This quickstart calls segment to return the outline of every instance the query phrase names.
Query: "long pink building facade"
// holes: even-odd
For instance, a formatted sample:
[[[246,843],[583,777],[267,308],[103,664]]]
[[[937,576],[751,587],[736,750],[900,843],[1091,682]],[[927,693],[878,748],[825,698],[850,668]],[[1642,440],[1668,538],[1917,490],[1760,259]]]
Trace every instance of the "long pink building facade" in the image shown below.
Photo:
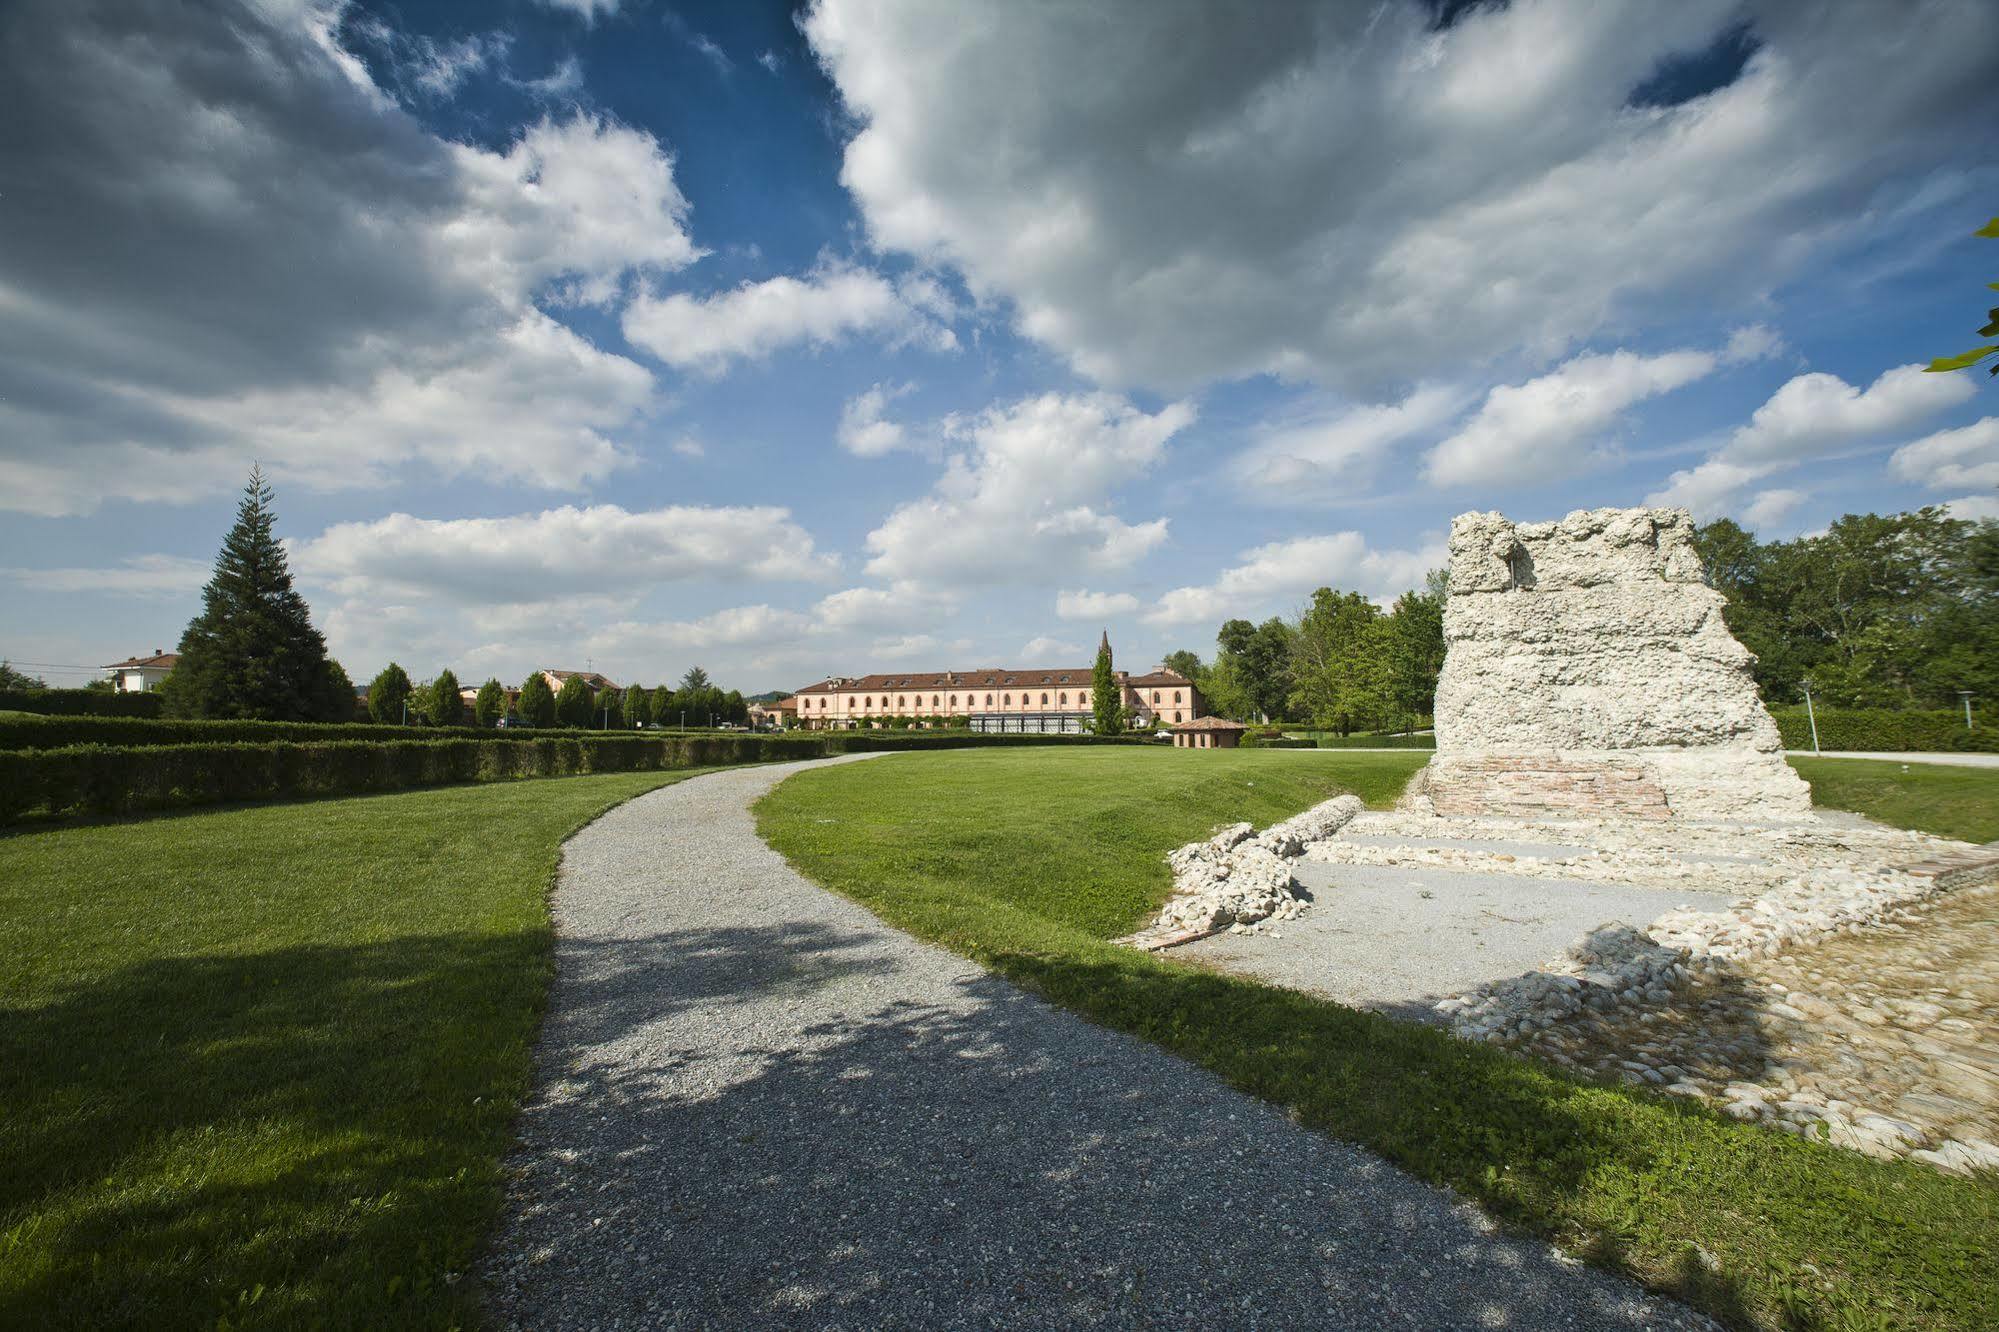
[[[794,695],[800,725],[815,729],[852,727],[858,719],[906,718],[967,718],[974,730],[998,732],[1083,732],[1093,712],[1092,668],[994,668],[965,671],[884,673],[855,677],[834,677],[802,689]],[[1114,672],[1133,726],[1147,728],[1190,721],[1204,714],[1204,705],[1192,680],[1162,668],[1135,676],[1123,671]]]

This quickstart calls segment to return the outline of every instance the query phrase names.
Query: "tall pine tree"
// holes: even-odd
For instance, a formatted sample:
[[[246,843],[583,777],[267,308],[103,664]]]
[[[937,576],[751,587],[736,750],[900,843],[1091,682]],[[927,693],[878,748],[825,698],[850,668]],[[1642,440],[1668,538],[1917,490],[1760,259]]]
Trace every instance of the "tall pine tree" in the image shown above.
[[[218,556],[213,577],[203,591],[203,610],[188,626],[180,641],[178,665],[162,687],[168,711],[176,716],[273,720],[348,720],[353,697],[343,689],[327,655],[324,638],[312,625],[308,606],[294,588],[285,554],[274,535],[273,493],[258,469],[253,468],[236,520]]]

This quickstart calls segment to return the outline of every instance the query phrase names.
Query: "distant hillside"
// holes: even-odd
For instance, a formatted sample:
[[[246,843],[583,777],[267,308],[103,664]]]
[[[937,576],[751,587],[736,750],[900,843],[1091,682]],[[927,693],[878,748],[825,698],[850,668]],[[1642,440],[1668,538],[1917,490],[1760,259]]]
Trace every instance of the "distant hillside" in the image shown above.
[[[791,691],[770,691],[746,696],[745,701],[749,703],[767,703],[776,702],[791,696]]]

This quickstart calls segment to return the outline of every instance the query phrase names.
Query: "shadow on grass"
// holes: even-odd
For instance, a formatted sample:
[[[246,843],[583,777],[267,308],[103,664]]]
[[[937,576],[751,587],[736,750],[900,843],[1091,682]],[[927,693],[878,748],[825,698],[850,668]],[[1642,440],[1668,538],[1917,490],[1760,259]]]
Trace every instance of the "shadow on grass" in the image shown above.
[[[514,1112],[525,1092],[549,964],[545,932],[449,934],[367,945],[153,959],[67,990],[47,1004],[0,1009],[0,1326],[212,1325],[219,1317],[366,1325],[438,1325],[467,1317],[471,1283],[457,1283],[499,1201],[499,1160],[509,1145]],[[678,983],[638,1008],[589,1008],[607,1022],[669,1021],[681,1005],[726,1003],[744,982],[729,960],[766,950],[758,931],[700,930],[585,950],[581,963],[608,988],[632,971],[674,970]],[[830,932],[779,931],[784,947],[810,950],[828,976],[843,974],[842,941]]]

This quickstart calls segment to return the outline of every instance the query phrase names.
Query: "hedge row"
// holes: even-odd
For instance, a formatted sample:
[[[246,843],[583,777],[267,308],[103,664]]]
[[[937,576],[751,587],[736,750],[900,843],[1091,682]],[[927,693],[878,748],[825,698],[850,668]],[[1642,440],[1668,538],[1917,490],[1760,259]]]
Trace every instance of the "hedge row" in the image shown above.
[[[94,716],[120,718],[157,718],[162,715],[163,699],[158,693],[119,692],[79,689],[45,689],[41,690],[0,690],[0,711],[17,711],[56,716]]]
[[[510,729],[467,727],[434,728],[366,723],[329,723],[232,720],[152,719],[88,716],[47,716],[28,718],[0,718],[0,749],[48,749],[90,744],[124,746],[276,742],[317,743],[336,741],[519,740],[524,732]]]
[[[1905,711],[1878,709],[1834,709],[1816,708],[1819,748],[1826,750],[1907,752],[1999,752],[1999,728],[1981,724],[1968,730],[1961,710]],[[1799,706],[1771,709],[1787,749],[1812,749],[1812,726],[1805,707]]]
[[[596,773],[663,770],[821,757],[844,753],[982,746],[1145,743],[1058,735],[878,735],[835,732],[809,735],[710,734],[673,736],[565,734],[499,741],[459,739],[301,743],[151,745],[134,747],[93,746],[0,752],[0,823],[35,815],[112,815],[222,803],[342,796],[426,786]]]

